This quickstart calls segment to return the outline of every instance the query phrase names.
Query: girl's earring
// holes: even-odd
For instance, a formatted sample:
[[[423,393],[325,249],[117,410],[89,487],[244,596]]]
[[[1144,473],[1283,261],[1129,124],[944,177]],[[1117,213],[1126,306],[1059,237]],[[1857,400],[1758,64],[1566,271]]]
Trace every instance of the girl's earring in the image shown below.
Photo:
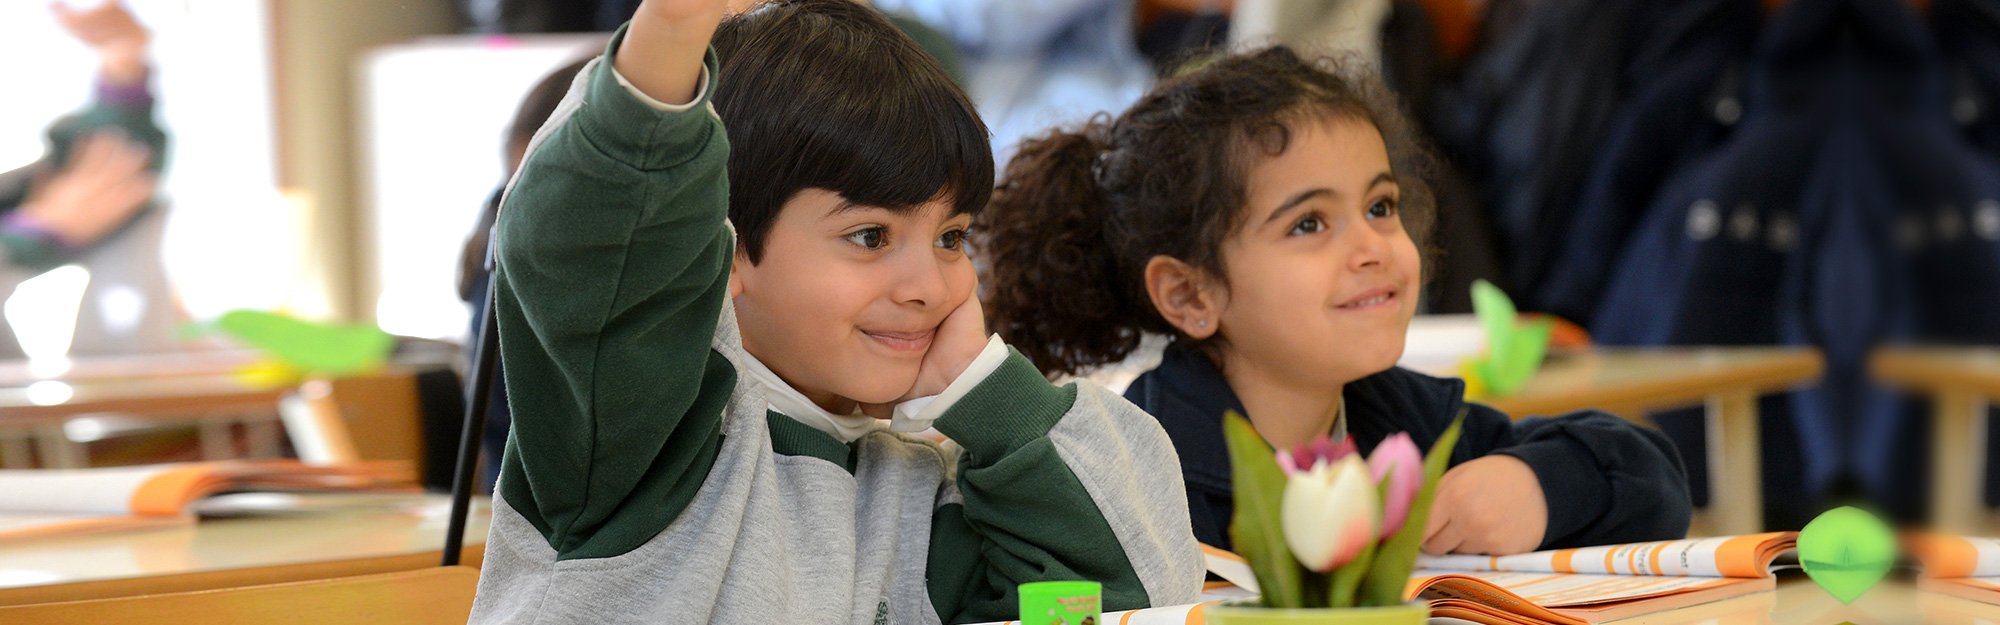
[[[1197,326],[1202,328],[1206,328],[1209,322],[1205,319],[1198,319],[1197,322]]]

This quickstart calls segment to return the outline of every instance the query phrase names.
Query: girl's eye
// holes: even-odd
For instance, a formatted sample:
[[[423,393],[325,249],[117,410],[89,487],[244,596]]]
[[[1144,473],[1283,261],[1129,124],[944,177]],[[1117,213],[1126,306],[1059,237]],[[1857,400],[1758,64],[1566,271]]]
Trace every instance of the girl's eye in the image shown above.
[[[1369,206],[1367,210],[1367,216],[1371,219],[1375,219],[1391,217],[1397,215],[1397,208],[1394,200],[1385,198],[1377,201]]]
[[[848,241],[865,249],[872,250],[879,250],[886,246],[887,240],[886,229],[881,227],[871,227],[848,234],[845,237]]]
[[[1300,236],[1318,233],[1327,229],[1326,222],[1320,217],[1315,215],[1304,218],[1295,224],[1288,233],[1288,236]]]
[[[936,246],[948,250],[959,250],[963,245],[967,235],[967,231],[963,229],[952,229],[940,235],[935,243]]]

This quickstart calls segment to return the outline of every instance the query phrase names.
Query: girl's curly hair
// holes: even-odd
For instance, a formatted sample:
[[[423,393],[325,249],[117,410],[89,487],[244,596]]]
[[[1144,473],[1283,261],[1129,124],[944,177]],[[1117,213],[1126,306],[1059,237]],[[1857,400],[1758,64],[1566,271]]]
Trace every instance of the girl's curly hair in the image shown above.
[[[1222,243],[1242,224],[1248,174],[1260,161],[1282,154],[1301,126],[1337,117],[1368,123],[1382,133],[1402,194],[1399,204],[1405,228],[1423,251],[1436,213],[1432,194],[1423,181],[1435,162],[1378,78],[1347,61],[1328,58],[1305,59],[1287,48],[1276,47],[1225,56],[1161,83],[1119,117],[1098,116],[1077,130],[1057,130],[1022,143],[973,231],[975,248],[989,269],[982,282],[989,325],[1048,374],[1074,374],[1122,359],[1137,347],[1145,333],[1179,334],[1153,307],[1142,276],[1147,261],[1158,254],[1176,258],[1220,278],[1223,274]]]

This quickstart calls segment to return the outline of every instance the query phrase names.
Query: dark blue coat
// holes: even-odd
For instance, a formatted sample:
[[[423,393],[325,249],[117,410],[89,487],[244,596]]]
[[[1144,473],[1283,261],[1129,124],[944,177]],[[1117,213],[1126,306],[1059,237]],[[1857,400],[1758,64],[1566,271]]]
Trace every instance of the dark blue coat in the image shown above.
[[[1421,449],[1429,450],[1462,408],[1469,409],[1461,440],[1452,453],[1451,465],[1494,453],[1516,456],[1533,468],[1549,501],[1548,528],[1542,544],[1543,549],[1678,538],[1685,535],[1691,511],[1682,461],[1660,433],[1600,412],[1582,412],[1558,418],[1527,419],[1517,422],[1490,407],[1463,402],[1463,381],[1435,378],[1397,367],[1351,383],[1343,388],[1348,432],[1364,454],[1394,432],[1407,432]],[[1177,344],[1168,348],[1159,367],[1138,377],[1124,396],[1160,420],[1180,456],[1196,538],[1206,544],[1230,549],[1228,529],[1233,507],[1230,464],[1222,433],[1222,418],[1226,411],[1247,412],[1214,364],[1196,351]]]

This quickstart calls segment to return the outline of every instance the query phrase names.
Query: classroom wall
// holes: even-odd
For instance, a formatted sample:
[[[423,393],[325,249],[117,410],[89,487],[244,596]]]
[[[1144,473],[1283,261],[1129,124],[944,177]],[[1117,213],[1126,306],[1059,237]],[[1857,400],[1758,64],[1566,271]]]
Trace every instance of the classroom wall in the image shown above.
[[[366,261],[372,253],[358,202],[355,63],[363,50],[423,35],[457,32],[461,19],[450,0],[267,0],[270,11],[277,109],[278,177],[280,187],[301,215],[304,291],[324,294],[320,302],[305,302],[296,312],[305,316],[357,320],[372,320],[373,278]]]

